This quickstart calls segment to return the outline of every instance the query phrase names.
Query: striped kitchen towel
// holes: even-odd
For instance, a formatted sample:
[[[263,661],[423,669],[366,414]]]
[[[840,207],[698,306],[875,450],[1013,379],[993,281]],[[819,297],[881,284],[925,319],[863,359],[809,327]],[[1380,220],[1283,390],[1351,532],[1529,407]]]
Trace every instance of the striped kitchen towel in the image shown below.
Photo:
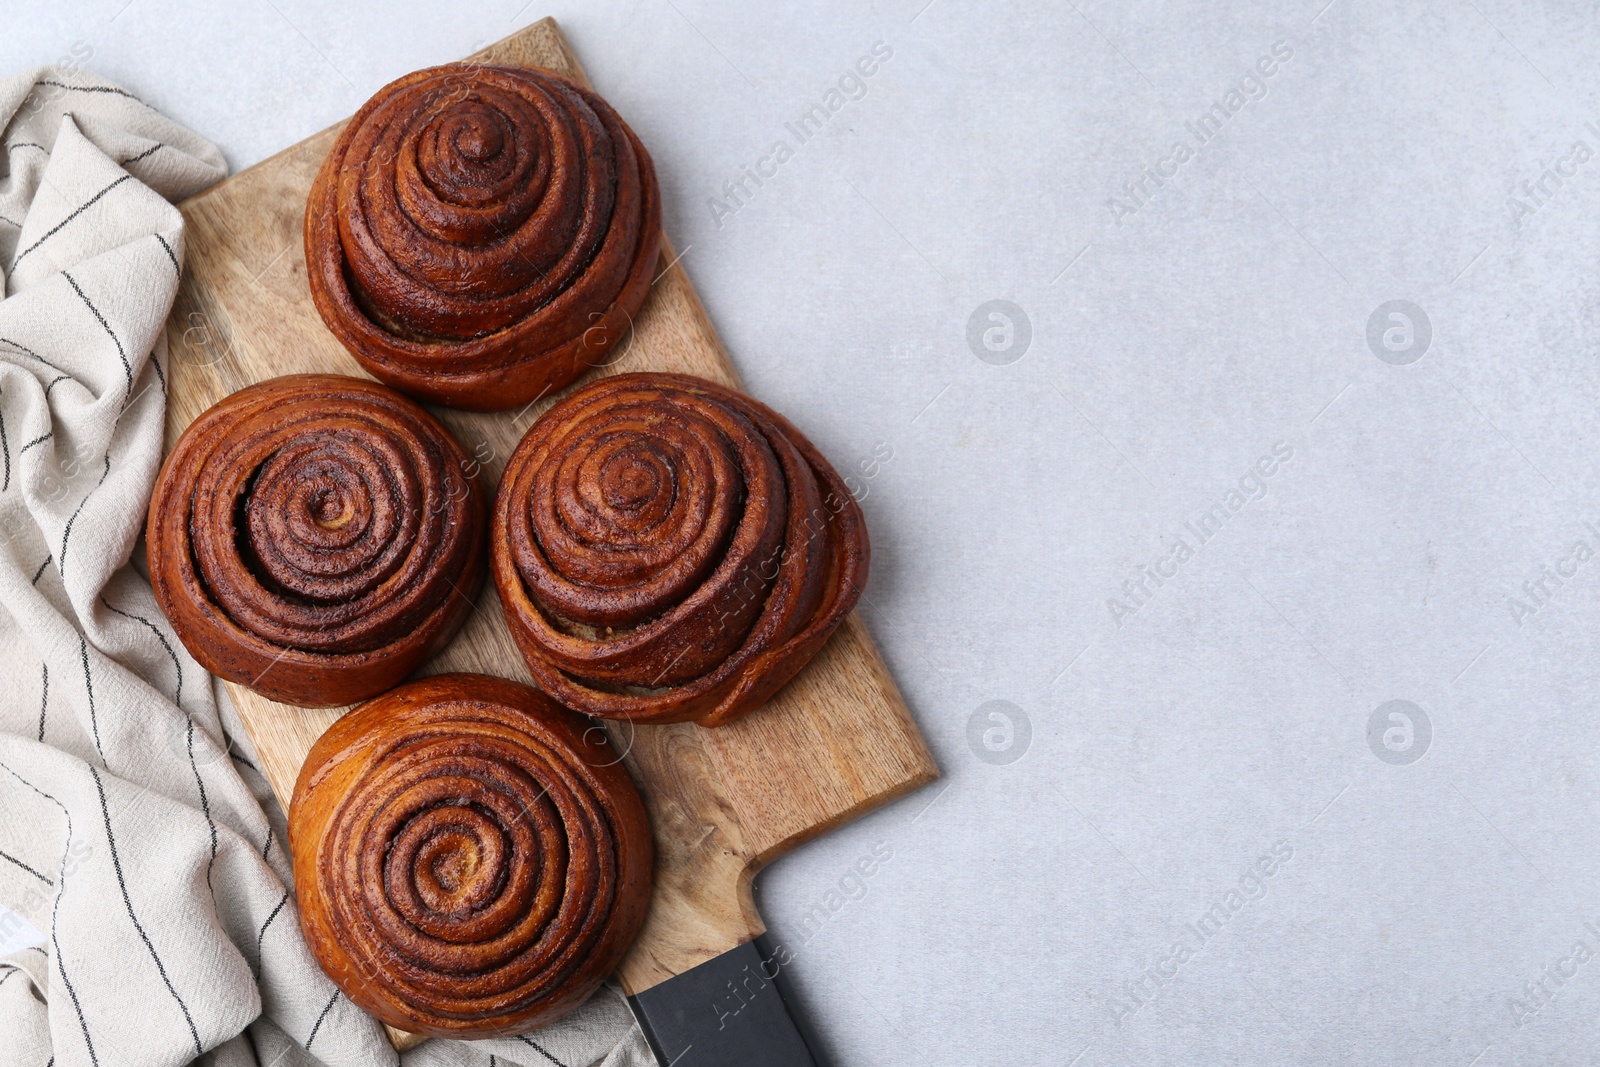
[[[245,736],[216,684],[187,653],[158,611],[147,582],[131,562],[160,460],[171,359],[163,333],[184,258],[184,221],[172,202],[220,180],[227,168],[217,148],[160,115],[124,89],[71,69],[51,66],[0,79],[0,572],[0,1020],[0,1063],[10,1067],[136,1067],[192,1063],[252,1067],[392,1065],[397,1057],[378,1025],[342,997],[311,959],[297,926],[282,819]],[[634,1067],[653,1062],[619,993],[607,988],[570,1018],[528,1037],[476,1042],[430,1041],[404,1056],[405,1067],[548,1065]]]

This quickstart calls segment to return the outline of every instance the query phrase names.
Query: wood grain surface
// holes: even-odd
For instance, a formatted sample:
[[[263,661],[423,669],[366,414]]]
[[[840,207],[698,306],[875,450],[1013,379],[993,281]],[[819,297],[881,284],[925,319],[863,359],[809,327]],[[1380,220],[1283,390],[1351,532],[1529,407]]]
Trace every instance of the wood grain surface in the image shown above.
[[[818,657],[766,706],[742,721],[725,727],[606,725],[645,796],[657,842],[656,888],[643,932],[617,973],[624,990],[635,994],[757,936],[764,929],[749,890],[758,869],[802,842],[934,779],[938,772],[864,625],[854,612]],[[334,126],[181,204],[187,224],[184,277],[168,325],[172,385],[166,426],[168,449],[194,418],[225,395],[256,381],[293,372],[332,372],[368,377],[322,325],[309,296],[302,242],[304,205],[313,176],[340,127]],[[663,244],[659,276],[629,338],[595,374],[645,370],[683,372],[739,386],[730,362],[670,244]],[[277,704],[231,683],[230,692],[285,808],[305,754],[342,709],[306,709]],[[531,681],[507,630],[492,583],[487,583],[473,616],[455,640],[420,672],[474,671]],[[519,411],[482,414],[433,409],[481,463],[491,490],[515,444],[554,396]],[[588,84],[556,22],[547,18],[478,53],[472,60],[546,67]],[[804,412],[785,412],[804,430]]]

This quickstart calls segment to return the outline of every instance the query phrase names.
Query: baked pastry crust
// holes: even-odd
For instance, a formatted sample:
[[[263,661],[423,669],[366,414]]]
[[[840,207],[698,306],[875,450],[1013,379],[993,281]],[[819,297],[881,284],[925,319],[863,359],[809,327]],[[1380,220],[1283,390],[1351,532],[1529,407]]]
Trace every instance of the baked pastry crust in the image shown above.
[[[652,281],[661,241],[661,203],[653,162],[636,136],[601,97],[547,70],[454,63],[418,71],[392,82],[367,102],[342,131],[314,181],[306,209],[304,238],[310,292],[325,325],[372,375],[422,400],[474,410],[498,410],[523,405],[570,382],[626,338]]]
[[[555,405],[532,426],[511,457],[500,483],[492,522],[491,567],[510,629],[539,687],[570,708],[599,717],[651,723],[694,721],[709,727],[730,723],[760,706],[812,658],[855,604],[867,580],[870,548],[861,508],[832,466],[794,426],[770,408],[734,390],[688,375],[650,373],[611,376],[585,385]]]
[[[415,1033],[458,1038],[505,1036],[548,1024],[585,1001],[618,965],[640,928],[649,905],[653,848],[648,820],[639,792],[600,729],[526,686],[482,675],[452,673],[407,684],[357,708],[334,724],[312,748],[298,779],[290,809],[290,841],[301,927],[315,958],[350,1000],[390,1025]]]
[[[483,580],[488,503],[470,459],[444,426],[414,402],[378,383],[335,375],[292,375],[269,380],[238,391],[199,416],[182,435],[158,476],[148,515],[147,558],[155,597],[183,644],[208,671],[279,701],[304,706],[337,706],[365,699],[397,684],[447,643],[470,613]]]

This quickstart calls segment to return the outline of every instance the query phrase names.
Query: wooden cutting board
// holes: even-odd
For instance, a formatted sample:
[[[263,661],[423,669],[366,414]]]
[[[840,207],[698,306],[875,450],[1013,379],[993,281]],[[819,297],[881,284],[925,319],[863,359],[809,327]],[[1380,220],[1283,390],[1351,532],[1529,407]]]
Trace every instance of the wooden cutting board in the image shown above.
[[[751,879],[765,863],[819,834],[934,779],[938,771],[858,614],[853,613],[816,659],[763,709],[728,727],[606,725],[647,800],[658,852],[652,906],[637,943],[618,971],[619,983],[632,996],[763,933],[751,896]],[[269,377],[308,371],[369,377],[323,326],[310,300],[302,241],[303,205],[317,169],[341,127],[336,125],[180,204],[188,225],[182,284],[167,325],[172,381],[166,428],[167,449],[196,416],[229,393]],[[593,374],[649,370],[696,374],[737,387],[737,376],[674,252],[663,243],[660,273],[619,359]],[[316,738],[347,709],[309,709],[280,705],[230,683],[229,690],[285,809],[303,760]],[[532,682],[506,628],[492,582],[487,582],[476,611],[457,638],[419,673],[474,671]],[[481,462],[490,488],[522,435],[556,396],[521,411],[481,414],[432,409]],[[545,18],[475,55],[475,60],[549,68],[586,84],[584,74],[554,20]],[[806,412],[788,411],[803,430]],[[402,1048],[421,1039],[396,1034]]]

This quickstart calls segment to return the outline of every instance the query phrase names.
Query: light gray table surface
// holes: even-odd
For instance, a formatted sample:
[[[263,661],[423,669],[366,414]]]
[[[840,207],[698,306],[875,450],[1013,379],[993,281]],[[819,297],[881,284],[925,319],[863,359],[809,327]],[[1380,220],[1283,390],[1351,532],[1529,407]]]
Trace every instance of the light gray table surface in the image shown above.
[[[981,4],[951,0],[765,7],[722,0],[532,3],[83,0],[11,6],[0,42],[0,70],[66,59],[111,78],[216,142],[240,169],[345,116],[393,76],[466,53],[546,14],[558,16],[592,78],[652,150],[666,196],[668,230],[750,389],[796,421],[862,488],[875,551],[864,613],[945,772],[942,782],[805,848],[762,876],[759,898],[815,1025],[839,1065],[1407,1063],[1456,1067],[1593,1062],[1600,1053],[1599,723],[1600,475],[1596,469],[1600,233],[1600,26],[1591,5],[1506,0]],[[828,117],[804,142],[792,127],[815,105]]]

